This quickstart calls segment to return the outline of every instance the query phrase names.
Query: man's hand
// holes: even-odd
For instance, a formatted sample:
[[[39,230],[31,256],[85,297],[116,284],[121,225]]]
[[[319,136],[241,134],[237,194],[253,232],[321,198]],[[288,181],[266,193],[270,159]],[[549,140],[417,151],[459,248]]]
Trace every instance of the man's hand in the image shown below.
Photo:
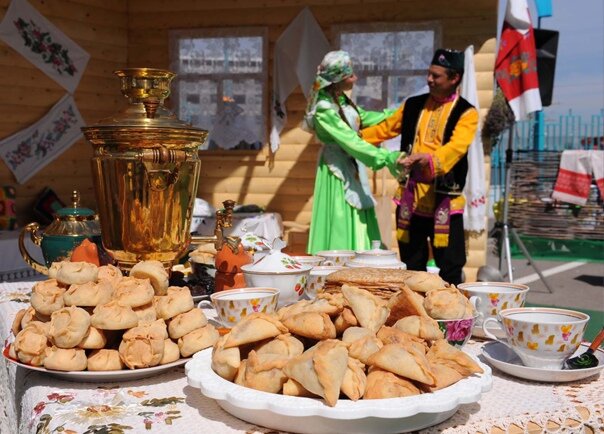
[[[401,161],[402,166],[405,170],[410,171],[415,168],[417,168],[422,171],[429,167],[431,158],[430,154],[424,153],[417,153],[409,156]]]

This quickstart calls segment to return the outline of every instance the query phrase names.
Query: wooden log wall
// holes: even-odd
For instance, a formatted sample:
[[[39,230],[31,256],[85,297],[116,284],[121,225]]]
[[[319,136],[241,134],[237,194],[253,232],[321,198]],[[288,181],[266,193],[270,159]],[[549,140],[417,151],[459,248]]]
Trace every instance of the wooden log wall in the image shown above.
[[[127,3],[121,0],[28,0],[33,7],[91,55],[90,59],[79,85],[74,94],[74,98],[86,124],[92,124],[116,112],[123,104],[124,98],[120,95],[119,79],[113,75],[113,71],[127,66],[128,45],[127,47],[128,27]],[[45,115],[49,109],[68,92],[4,42],[0,41],[0,92],[3,96],[0,105],[0,138],[5,138],[31,125]],[[96,210],[94,193],[90,170],[91,146],[82,138],[23,185],[19,185],[5,163],[0,160],[0,185],[16,185],[18,219],[20,226],[34,220],[32,208],[36,199],[46,186],[52,188],[65,203],[69,203],[72,189],[80,190],[82,205]],[[9,0],[0,0],[0,13],[3,18],[10,3]]]
[[[481,115],[485,114],[491,102],[497,7],[491,0],[458,0],[454,5],[445,0],[424,1],[420,0],[224,0],[217,2],[206,0],[52,0],[29,0],[33,6],[92,55],[83,78],[75,94],[75,100],[88,125],[117,111],[123,104],[118,82],[111,72],[124,66],[169,68],[169,30],[176,29],[254,26],[268,27],[269,39],[269,90],[272,82],[272,56],[275,42],[287,26],[305,6],[309,7],[333,46],[332,25],[379,22],[414,23],[437,21],[441,26],[442,46],[459,49],[474,44]],[[312,135],[298,128],[306,105],[301,89],[297,89],[287,100],[288,122],[281,136],[281,147],[274,157],[265,150],[259,153],[239,152],[202,153],[202,173],[198,195],[216,206],[226,199],[235,199],[238,203],[257,204],[281,214],[292,234],[289,241],[291,251],[304,252],[311,212],[316,160],[320,147]],[[0,110],[0,137],[7,137],[36,121],[66,92],[9,47],[0,42],[0,67],[4,78],[0,83],[4,98]],[[17,186],[19,219],[22,224],[32,219],[31,209],[34,199],[46,185],[52,188],[67,202],[73,187],[82,191],[83,205],[96,209],[90,172],[91,147],[81,140],[24,185]],[[474,269],[485,262],[486,236],[470,242],[469,266]],[[14,178],[5,165],[0,162],[0,183],[15,184]],[[395,189],[394,181],[388,177],[385,188],[389,193]],[[0,0],[0,10],[6,11],[10,0]],[[379,193],[382,188],[379,175],[373,189]]]

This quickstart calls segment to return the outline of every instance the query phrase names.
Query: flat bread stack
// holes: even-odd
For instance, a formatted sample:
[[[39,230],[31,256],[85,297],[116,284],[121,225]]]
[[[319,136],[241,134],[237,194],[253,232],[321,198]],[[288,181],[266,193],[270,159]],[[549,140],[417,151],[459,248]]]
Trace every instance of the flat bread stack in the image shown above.
[[[11,327],[15,338],[9,348],[9,356],[21,362],[54,370],[69,371],[101,371],[146,368],[173,362],[214,345],[218,339],[218,332],[207,320],[202,310],[195,307],[190,291],[185,287],[169,287],[168,275],[159,261],[143,261],[133,267],[129,277],[124,277],[119,269],[110,265],[98,267],[94,264],[64,261],[52,264],[50,268],[53,278],[36,283],[32,289],[31,307],[18,311]]]
[[[311,301],[304,300],[282,308],[276,314],[255,313],[244,318],[214,344],[211,367],[219,376],[242,386],[266,392],[288,395],[322,398],[328,406],[335,406],[339,398],[351,400],[393,398],[427,393],[447,387],[465,377],[483,372],[479,364],[464,352],[451,346],[445,339],[434,319],[409,316],[389,327],[384,324],[391,314],[387,303],[371,291],[343,283],[340,293],[323,293]]]
[[[386,269],[362,267],[363,268],[346,268],[327,275],[323,290],[324,292],[333,293],[339,293],[343,284],[352,285],[365,290],[383,299],[387,300],[406,286],[406,281],[412,277],[414,272],[397,269]]]

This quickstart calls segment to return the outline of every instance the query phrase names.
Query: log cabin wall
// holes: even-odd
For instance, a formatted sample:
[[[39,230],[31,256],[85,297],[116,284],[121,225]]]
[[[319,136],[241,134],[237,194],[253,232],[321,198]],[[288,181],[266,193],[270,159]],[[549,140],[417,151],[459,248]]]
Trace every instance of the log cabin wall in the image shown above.
[[[28,0],[33,7],[91,55],[89,62],[74,95],[77,107],[88,125],[115,113],[125,102],[121,95],[119,79],[113,75],[113,71],[127,66],[127,46],[128,28],[127,3],[121,0]],[[5,138],[29,126],[37,121],[66,94],[66,90],[5,43],[0,40],[0,92],[2,96],[0,107],[0,137]],[[36,197],[48,186],[53,189],[64,203],[69,204],[72,189],[78,189],[81,194],[81,206],[96,209],[90,166],[92,147],[82,138],[24,184],[18,185],[5,163],[0,160],[0,185],[15,185],[17,194],[16,202],[19,226],[35,220],[32,210]],[[0,0],[0,13],[3,17],[9,5],[10,0]]]
[[[460,0],[453,3],[443,0],[398,0],[394,1],[366,0],[245,0],[223,0],[218,2],[206,0],[52,0],[29,0],[31,4],[92,56],[74,97],[86,123],[91,124],[117,111],[124,103],[113,71],[126,66],[169,68],[169,30],[176,29],[254,26],[266,26],[269,37],[269,99],[272,86],[272,56],[275,41],[304,6],[308,5],[333,46],[332,25],[379,22],[418,23],[435,20],[441,25],[441,45],[462,50],[471,43],[475,48],[475,61],[481,112],[483,116],[490,105],[492,96],[497,7],[491,0]],[[306,105],[302,91],[298,89],[287,99],[288,122],[281,136],[281,146],[274,158],[265,150],[258,153],[232,152],[202,153],[202,171],[198,195],[216,206],[226,199],[234,199],[239,203],[260,205],[271,211],[280,213],[286,223],[290,251],[304,252],[310,220],[316,161],[320,147],[312,135],[298,128]],[[0,137],[6,137],[32,124],[65,94],[64,90],[4,43],[0,42],[0,66],[3,77],[0,86],[4,100],[1,106]],[[53,188],[64,201],[68,201],[72,188],[78,188],[82,195],[82,205],[96,209],[90,170],[91,147],[81,139],[25,184],[17,186],[17,208],[21,225],[32,220],[32,203],[45,186]],[[470,280],[486,259],[486,234],[469,240],[468,271]],[[0,162],[0,183],[15,184],[14,178],[6,166]],[[389,176],[384,187],[389,194],[394,191],[396,183]],[[381,177],[376,176],[375,192],[382,192]],[[0,0],[1,10],[6,11],[10,0]]]

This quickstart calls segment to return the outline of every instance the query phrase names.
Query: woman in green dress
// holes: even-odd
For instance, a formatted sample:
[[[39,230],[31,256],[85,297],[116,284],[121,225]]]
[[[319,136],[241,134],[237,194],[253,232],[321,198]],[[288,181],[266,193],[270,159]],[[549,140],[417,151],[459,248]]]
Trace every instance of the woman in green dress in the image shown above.
[[[319,157],[315,184],[311,224],[307,250],[311,255],[323,250],[368,250],[372,240],[381,240],[375,209],[375,202],[370,191],[366,167],[377,170],[386,166],[395,177],[399,175],[399,163],[402,153],[373,146],[359,137],[358,131],[362,128],[377,124],[390,115],[390,111],[378,112],[365,111],[354,104],[344,92],[350,91],[356,81],[349,54],[344,51],[334,51],[326,54],[318,69],[306,111],[305,122],[323,144]]]

